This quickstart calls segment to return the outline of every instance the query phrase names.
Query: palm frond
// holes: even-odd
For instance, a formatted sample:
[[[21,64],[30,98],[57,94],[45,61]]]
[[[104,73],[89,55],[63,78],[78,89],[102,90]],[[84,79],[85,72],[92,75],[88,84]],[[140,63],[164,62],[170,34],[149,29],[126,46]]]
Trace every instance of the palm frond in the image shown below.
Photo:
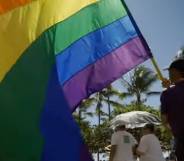
[[[93,113],[91,112],[87,112],[84,114],[90,117],[93,117]]]
[[[106,103],[108,104],[108,103],[114,107],[119,107],[123,108],[124,107],[121,103],[111,100],[105,100]]]
[[[120,95],[119,98],[125,98],[131,96],[133,97],[134,96],[136,97],[136,101],[134,102],[139,102],[144,99],[142,99],[142,94],[147,94],[151,96],[151,93],[147,93],[149,92],[152,85],[157,81],[157,77],[155,73],[150,69],[142,65],[141,65],[129,73],[129,78],[125,79],[126,78],[122,77],[121,80],[122,85],[128,90],[125,93]],[[154,94],[153,92],[152,95]]]
[[[150,91],[152,92],[147,92],[146,95],[149,96],[157,96],[161,94],[161,92],[159,91]]]

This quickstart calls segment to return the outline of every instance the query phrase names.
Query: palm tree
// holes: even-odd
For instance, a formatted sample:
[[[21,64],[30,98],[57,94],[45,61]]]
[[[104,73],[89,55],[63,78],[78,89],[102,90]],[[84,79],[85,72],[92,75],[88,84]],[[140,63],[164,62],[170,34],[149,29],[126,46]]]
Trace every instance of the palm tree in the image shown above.
[[[95,99],[96,105],[96,113],[98,116],[98,125],[102,124],[101,123],[102,118],[103,120],[102,116],[108,116],[109,121],[111,118],[111,107],[119,107],[123,108],[123,105],[122,105],[116,101],[115,102],[112,98],[113,96],[117,96],[119,97],[121,93],[119,92],[110,85],[111,86],[109,86],[105,88],[101,91],[96,93],[93,98]],[[102,109],[102,108],[104,104],[107,104],[108,112],[109,113],[105,113]]]
[[[128,80],[123,77],[122,76],[121,81],[123,85],[127,90],[127,92],[121,94],[121,97],[128,97],[126,96],[136,97],[136,98],[135,102],[139,110],[139,105],[147,100],[145,99],[143,99],[143,95],[149,96],[153,95],[157,95],[161,93],[160,92],[150,91],[151,86],[157,81],[157,77],[155,73],[150,69],[145,67],[146,66],[140,66],[136,68],[135,68],[133,72],[131,73],[129,73],[129,78]]]
[[[86,116],[93,117],[93,113],[91,112],[86,111],[93,105],[94,99],[95,98],[87,98],[89,99],[84,99],[80,104],[78,107],[78,114],[75,113],[75,115],[74,113],[75,117],[77,120],[80,126],[82,120],[85,118],[86,118]],[[85,117],[83,119],[83,114]]]
[[[124,106],[117,102],[112,99],[111,98],[115,96],[120,97],[121,93],[112,87],[112,85],[110,85],[108,86],[102,90],[94,94],[87,99],[84,99],[78,107],[78,114],[74,113],[75,115],[75,119],[76,117],[79,123],[80,123],[81,120],[83,120],[83,115],[86,116],[86,115],[92,117],[93,117],[93,113],[88,111],[88,109],[94,105],[95,107],[96,105],[96,114],[98,117],[98,125],[100,125],[101,124],[102,116],[108,116],[109,121],[111,118],[111,111],[112,113],[111,107],[117,108],[115,107],[124,108],[122,107]],[[108,113],[105,113],[102,109],[105,104],[107,104],[108,109]]]
[[[115,108],[118,107],[123,108],[123,104],[122,106],[121,104],[117,102],[112,100],[111,98],[114,97],[118,96],[116,97],[118,97],[122,94],[114,88],[113,89],[112,85],[109,85],[109,86],[105,88],[105,89],[101,91],[103,97],[103,101],[107,104],[108,110],[108,118],[110,121],[111,117],[111,111],[112,113],[111,108],[111,106]]]

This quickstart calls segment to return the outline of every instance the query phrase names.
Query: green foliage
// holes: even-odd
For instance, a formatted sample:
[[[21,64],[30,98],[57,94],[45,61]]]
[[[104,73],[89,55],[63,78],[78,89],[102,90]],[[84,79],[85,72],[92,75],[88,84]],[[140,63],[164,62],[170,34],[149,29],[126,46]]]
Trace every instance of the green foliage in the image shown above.
[[[172,139],[172,135],[170,131],[167,130],[169,129],[167,129],[162,125],[160,125],[160,126],[156,128],[156,134],[161,142],[162,148],[166,150],[171,149],[170,140]]]
[[[133,102],[134,103],[127,104],[129,105],[124,105],[124,108],[118,107],[114,108],[114,112],[113,110],[112,115],[114,117],[119,114],[127,112],[136,111],[139,109],[139,112],[140,111],[144,111],[154,114],[159,117],[160,117],[160,113],[159,110],[156,109],[150,106],[143,104],[144,103],[137,105],[139,104],[137,104]],[[139,105],[139,108],[138,107]]]
[[[106,123],[103,123],[103,124],[95,126],[93,130],[93,141],[92,139],[93,145],[93,152],[101,152],[99,153],[105,152],[105,149],[104,148],[108,145],[110,144],[111,132],[111,131]]]
[[[109,86],[96,93],[89,98],[90,100],[90,105],[96,106],[95,107],[95,114],[98,118],[98,125],[99,125],[103,122],[106,117],[108,117],[110,121],[111,115],[111,107],[118,107],[116,106],[123,108],[123,106],[119,103],[110,98],[117,96],[119,97],[120,96],[120,92],[119,92],[110,85]],[[104,103],[105,104],[107,104],[108,109],[108,113],[105,113],[103,110]],[[84,109],[80,106],[83,111],[84,113],[85,111],[85,109]],[[86,101],[88,102],[88,98]],[[87,106],[86,103],[85,106]]]
[[[134,97],[137,99],[134,101],[136,104],[140,104],[145,102],[146,101],[145,97],[143,100],[143,95],[149,96],[150,95],[156,95],[160,94],[160,92],[150,91],[151,86],[157,81],[157,77],[155,73],[150,69],[145,67],[146,66],[140,66],[136,68],[131,72],[129,72],[129,78],[125,79],[124,77],[121,78],[121,82],[124,87],[125,87],[127,91],[121,94],[120,98],[130,97]]]
[[[95,153],[100,152],[100,153],[105,152],[104,146],[105,147],[110,144],[111,133],[112,133],[111,129],[109,129],[109,127],[107,123],[104,123],[100,125],[91,126],[89,122],[82,120],[79,125],[81,129],[81,132],[83,136],[85,141],[89,148],[91,153]]]

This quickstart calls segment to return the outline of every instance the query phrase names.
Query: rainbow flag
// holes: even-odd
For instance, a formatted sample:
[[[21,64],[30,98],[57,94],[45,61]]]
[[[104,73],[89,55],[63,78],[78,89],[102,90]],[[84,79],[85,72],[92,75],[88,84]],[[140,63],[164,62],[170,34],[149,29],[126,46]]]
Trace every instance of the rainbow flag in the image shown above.
[[[80,135],[80,131],[70,113],[75,109],[82,99],[86,98],[91,94],[100,90],[119,77],[147,59],[151,57],[151,53],[127,8],[124,2],[120,0],[0,0],[0,132],[0,161],[90,161],[91,158]]]

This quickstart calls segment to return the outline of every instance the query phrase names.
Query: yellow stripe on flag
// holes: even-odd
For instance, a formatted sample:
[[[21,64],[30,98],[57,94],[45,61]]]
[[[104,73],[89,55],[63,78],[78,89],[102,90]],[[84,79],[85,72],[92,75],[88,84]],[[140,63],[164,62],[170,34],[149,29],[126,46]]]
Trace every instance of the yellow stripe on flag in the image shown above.
[[[15,9],[4,14],[0,16],[0,82],[6,74],[15,63],[20,56],[29,45],[36,39],[37,39],[40,34],[53,25],[68,18],[75,13],[87,6],[100,0],[36,0],[24,6]]]

